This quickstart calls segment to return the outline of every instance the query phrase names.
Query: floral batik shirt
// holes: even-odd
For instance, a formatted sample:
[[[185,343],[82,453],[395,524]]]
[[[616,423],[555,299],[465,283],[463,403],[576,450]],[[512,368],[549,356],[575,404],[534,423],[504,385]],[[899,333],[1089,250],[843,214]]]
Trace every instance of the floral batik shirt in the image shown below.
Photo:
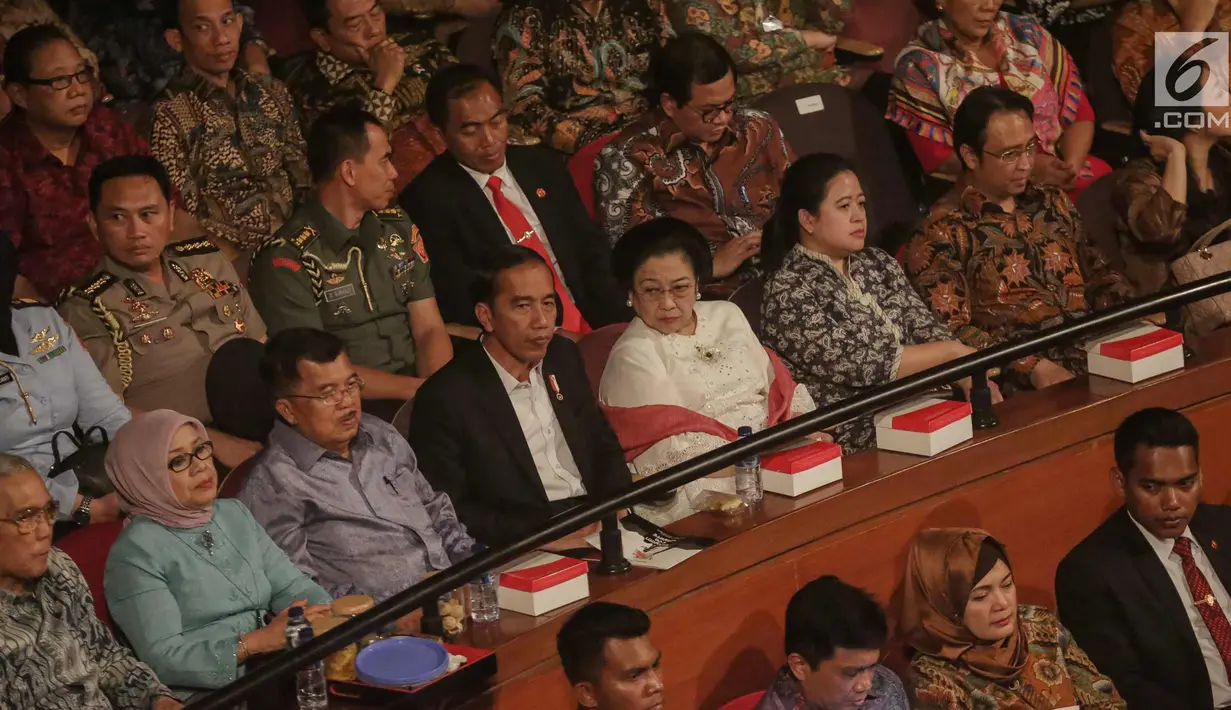
[[[766,112],[740,106],[735,109],[724,137],[705,148],[690,141],[661,110],[653,110],[627,127],[603,149],[596,161],[595,181],[596,215],[613,245],[629,228],[663,215],[679,218],[698,228],[713,251],[732,239],[762,229],[776,203],[784,173],[794,157],[776,121]],[[729,294],[742,281],[758,276],[755,258],[747,260],[732,278],[706,288],[712,294]]]
[[[887,252],[871,246],[849,256],[845,276],[827,256],[796,245],[786,256],[781,267],[768,277],[762,302],[762,343],[782,357],[796,382],[805,386],[820,409],[856,396],[869,389],[895,379],[906,346],[953,339],[952,335],[933,315],[910,286],[899,264]],[[834,439],[848,452],[873,447],[876,433],[870,417],[863,417],[837,425]]]
[[[1054,186],[1030,185],[1015,201],[1014,209],[1008,213],[972,187],[957,187],[940,200],[906,247],[906,273],[927,304],[963,343],[975,348],[986,348],[1115,305],[1136,294],[1124,275],[1112,268],[1086,234],[1080,217],[1064,191]],[[1078,347],[1051,349],[1043,355],[1079,375],[1086,372],[1085,355]],[[1040,357],[1030,356],[1012,364],[1007,370],[1015,385],[1025,386]]]
[[[148,710],[158,697],[172,697],[171,691],[158,680],[153,671],[117,642],[106,625],[97,617],[91,593],[77,566],[60,549],[50,549],[47,570],[28,593],[18,595],[5,591],[0,592],[0,707],[27,710]]]
[[[1127,707],[1108,677],[1101,674],[1052,612],[1040,607],[1021,605],[1018,620],[1028,646],[1028,657],[1025,668],[1012,682],[1005,684],[979,676],[968,668],[941,657],[919,654],[912,661],[906,684],[915,710],[949,710],[953,708],[969,708],[981,710],[1056,710],[1079,707],[1085,710],[1123,710]]]
[[[291,214],[298,201],[307,195],[312,185],[306,159],[304,141],[288,92],[282,83],[269,76],[256,77],[238,69],[231,73],[234,96],[188,69],[172,83],[155,108],[150,148],[166,168],[184,200],[184,207],[198,219],[209,236],[242,250],[256,247],[272,235]]]
[[[742,97],[760,96],[786,86],[809,83],[849,84],[850,76],[846,69],[837,65],[834,50],[821,51],[808,48],[796,30],[819,30],[832,35],[841,34],[853,0],[667,0],[670,18],[677,31],[695,29],[711,35],[724,45],[736,63],[738,94]],[[770,17],[779,19],[785,28],[778,31],[766,31],[761,22]]]
[[[598,15],[592,15],[575,0],[559,0],[551,10],[523,0],[505,4],[494,36],[494,53],[507,95],[512,101],[510,120],[556,149],[569,154],[601,137],[617,131],[648,110],[645,95],[650,54],[672,33],[660,0],[624,0],[620,3],[603,2]]]

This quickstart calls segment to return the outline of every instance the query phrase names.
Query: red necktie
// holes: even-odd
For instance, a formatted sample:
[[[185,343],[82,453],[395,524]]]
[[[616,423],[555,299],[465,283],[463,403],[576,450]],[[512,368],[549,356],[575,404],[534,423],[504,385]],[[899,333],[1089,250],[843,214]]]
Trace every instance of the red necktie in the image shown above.
[[[1210,584],[1193,559],[1190,539],[1182,537],[1176,540],[1173,551],[1181,557],[1184,575],[1199,613],[1212,636],[1227,669],[1231,672],[1231,625],[1213,594]]]
[[[564,286],[540,237],[536,234],[522,211],[502,194],[502,179],[491,175],[486,185],[491,192],[495,208],[504,225],[515,235],[516,243],[528,247],[540,255],[552,271],[555,290],[558,296],[563,314],[562,327],[567,330],[584,334],[591,332],[591,328],[585,321]]]

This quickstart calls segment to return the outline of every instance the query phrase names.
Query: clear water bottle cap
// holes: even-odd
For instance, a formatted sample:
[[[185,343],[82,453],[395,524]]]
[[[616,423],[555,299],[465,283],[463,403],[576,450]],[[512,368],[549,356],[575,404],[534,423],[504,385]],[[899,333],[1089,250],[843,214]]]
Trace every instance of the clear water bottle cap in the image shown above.
[[[738,436],[743,437],[752,435],[753,432],[751,426],[742,426],[737,429]]]
[[[304,611],[302,607],[296,606],[290,608],[288,612],[288,618],[293,619],[302,618],[304,615]]]

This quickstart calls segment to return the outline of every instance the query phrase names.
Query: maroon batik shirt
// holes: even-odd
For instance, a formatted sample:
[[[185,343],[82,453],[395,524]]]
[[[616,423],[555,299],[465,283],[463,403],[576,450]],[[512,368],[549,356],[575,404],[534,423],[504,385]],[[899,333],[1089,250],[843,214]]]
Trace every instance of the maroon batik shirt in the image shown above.
[[[88,184],[92,170],[107,159],[127,154],[149,154],[148,144],[116,111],[96,105],[82,130],[82,140],[75,164],[67,166],[46,150],[30,130],[22,111],[15,111],[0,123],[0,230],[9,231],[17,249],[19,273],[32,283],[45,300],[54,301],[63,289],[84,279],[101,260],[102,248],[90,230],[86,219],[89,211]]]

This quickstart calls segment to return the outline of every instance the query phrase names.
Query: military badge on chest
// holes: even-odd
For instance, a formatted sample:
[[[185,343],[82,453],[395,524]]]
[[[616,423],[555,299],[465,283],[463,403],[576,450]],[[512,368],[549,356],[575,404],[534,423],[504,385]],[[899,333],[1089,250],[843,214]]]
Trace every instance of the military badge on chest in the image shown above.
[[[41,355],[55,348],[61,337],[50,332],[50,326],[41,330],[32,337],[30,342],[32,346],[30,353],[32,355]]]
[[[407,255],[404,249],[405,241],[401,235],[395,233],[390,235],[385,235],[379,238],[377,242],[377,248],[388,258],[395,261],[400,261],[405,259]]]
[[[190,277],[196,285],[216,300],[238,292],[238,285],[228,281],[217,279],[207,271],[201,268],[193,268],[190,273]]]

